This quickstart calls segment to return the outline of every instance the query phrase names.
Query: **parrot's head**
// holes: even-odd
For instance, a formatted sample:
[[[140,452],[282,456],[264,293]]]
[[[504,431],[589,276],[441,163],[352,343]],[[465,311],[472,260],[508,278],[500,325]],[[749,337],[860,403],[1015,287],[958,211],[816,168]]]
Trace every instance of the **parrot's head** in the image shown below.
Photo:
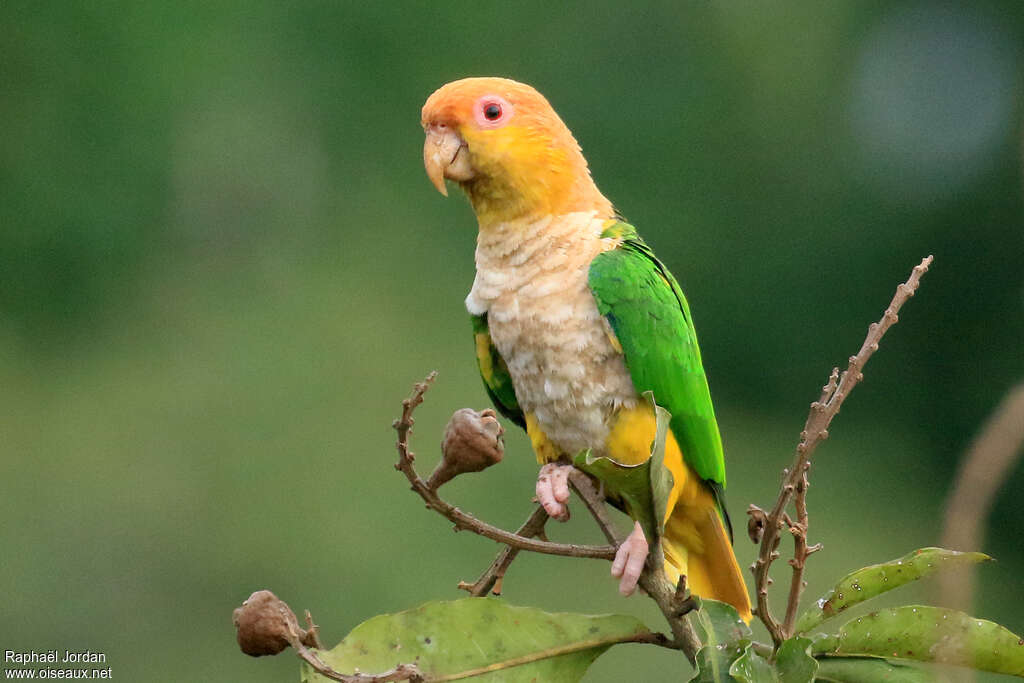
[[[532,87],[512,80],[500,78],[468,78],[445,84],[428,98],[422,110],[422,125],[425,131],[424,162],[429,178],[442,194],[447,195],[445,178],[456,181],[468,194],[482,228],[492,224],[534,216],[557,215],[578,211],[596,211],[601,217],[612,218],[614,211],[610,202],[600,193],[591,178],[586,161],[576,140],[545,98]]]

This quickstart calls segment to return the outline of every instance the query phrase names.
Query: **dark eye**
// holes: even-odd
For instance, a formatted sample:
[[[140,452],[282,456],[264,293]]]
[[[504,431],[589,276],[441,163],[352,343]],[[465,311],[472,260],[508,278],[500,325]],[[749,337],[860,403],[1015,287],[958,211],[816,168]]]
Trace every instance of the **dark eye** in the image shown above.
[[[484,106],[483,112],[486,119],[490,121],[494,121],[500,118],[502,114],[502,109],[500,104],[496,103],[489,103]]]

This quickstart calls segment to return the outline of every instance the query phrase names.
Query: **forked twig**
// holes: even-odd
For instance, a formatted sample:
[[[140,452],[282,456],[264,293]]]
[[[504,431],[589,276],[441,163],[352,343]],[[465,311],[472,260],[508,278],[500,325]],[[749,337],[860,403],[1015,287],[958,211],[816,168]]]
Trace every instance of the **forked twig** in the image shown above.
[[[761,527],[759,555],[751,568],[754,575],[757,606],[756,613],[770,633],[776,648],[793,633],[796,613],[804,586],[803,575],[806,558],[821,547],[807,545],[808,518],[806,508],[807,472],[814,449],[828,437],[828,427],[852,389],[863,379],[862,371],[885,333],[897,321],[900,308],[917,290],[921,277],[928,269],[934,258],[929,255],[914,269],[906,282],[899,285],[888,307],[879,321],[870,325],[865,339],[858,353],[850,358],[846,370],[839,374],[838,368],[834,369],[818,400],[812,404],[797,446],[793,465],[784,472],[784,480],[776,503],[768,514],[754,505],[749,509],[755,527]],[[794,537],[794,557],[790,563],[793,571],[784,622],[778,622],[771,613],[767,598],[770,566],[779,556],[778,548],[781,530],[785,525]],[[797,517],[795,522],[786,517],[786,508],[794,499]]]
[[[416,384],[410,397],[404,400],[402,416],[392,424],[398,433],[397,447],[400,459],[394,467],[405,475],[415,492],[425,501],[426,505],[454,523],[456,530],[465,529],[512,547],[545,554],[574,557],[611,560],[615,557],[616,547],[556,543],[524,537],[489,524],[478,519],[441,499],[417,473],[413,464],[415,456],[409,448],[408,440],[414,421],[412,417],[415,408],[423,402],[423,396],[436,376],[436,372],[432,372],[424,381]]]
[[[502,591],[502,582],[508,568],[519,552],[518,548],[507,546],[499,552],[495,560],[474,583],[460,582],[457,587],[462,590],[467,590],[473,597],[483,597],[492,592],[496,595],[500,595]],[[549,516],[543,508],[538,506],[531,515],[516,532],[517,535],[528,538],[541,536]]]

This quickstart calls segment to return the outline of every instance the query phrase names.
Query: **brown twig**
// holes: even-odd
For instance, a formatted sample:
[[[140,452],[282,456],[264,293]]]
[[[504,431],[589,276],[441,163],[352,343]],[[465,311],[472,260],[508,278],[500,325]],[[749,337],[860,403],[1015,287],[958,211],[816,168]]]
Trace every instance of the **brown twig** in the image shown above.
[[[416,665],[412,664],[401,664],[390,670],[377,674],[365,674],[361,673],[345,674],[338,672],[328,665],[303,643],[296,631],[290,630],[286,637],[300,658],[307,662],[317,673],[329,679],[343,683],[388,683],[400,681],[409,681],[413,683],[421,683],[426,680]]]
[[[496,527],[480,520],[441,499],[417,473],[413,464],[415,457],[408,444],[409,437],[414,421],[412,417],[415,408],[423,402],[423,396],[436,376],[436,372],[432,372],[424,381],[416,384],[410,397],[404,400],[402,416],[392,424],[398,433],[397,449],[400,456],[395,468],[403,473],[412,485],[412,489],[425,501],[426,505],[454,523],[456,530],[466,529],[514,548],[552,555],[609,560],[614,558],[616,550],[613,546],[597,546],[556,543],[529,538]]]
[[[499,553],[495,560],[474,583],[460,582],[457,587],[462,590],[467,590],[473,597],[482,597],[487,595],[493,590],[494,595],[500,595],[502,591],[501,584],[508,568],[519,552],[518,548],[506,546]],[[518,536],[530,538],[540,536],[549,517],[545,510],[538,506],[532,514],[516,532]]]
[[[787,607],[783,628],[784,635],[788,637],[792,635],[801,595],[806,583],[803,579],[806,557],[822,548],[821,543],[808,546],[807,539],[809,521],[806,504],[806,493],[809,486],[807,471],[810,463],[806,463],[803,476],[796,486],[794,493],[794,505],[797,515],[797,521],[790,524],[790,530],[794,538],[794,557],[788,561],[793,568]]]
[[[320,650],[325,649],[319,635],[319,627],[313,620],[310,610],[306,609],[304,612],[304,616],[307,624],[306,636],[306,642],[310,642],[313,648]]]
[[[647,562],[639,580],[639,585],[658,605],[669,624],[674,638],[664,644],[668,647],[683,651],[692,664],[701,645],[700,641],[686,616],[696,606],[696,602],[688,597],[680,599],[675,588],[664,574],[661,543],[650,549]],[[617,547],[625,540],[616,529],[609,516],[603,495],[598,490],[589,476],[573,468],[569,475],[569,482],[589,511],[608,540]]]
[[[754,575],[757,605],[756,613],[768,630],[776,648],[792,634],[800,596],[804,586],[803,575],[806,557],[821,547],[807,545],[806,491],[808,486],[807,472],[814,449],[828,437],[828,427],[852,389],[863,379],[862,371],[888,328],[897,322],[899,309],[916,291],[921,277],[932,263],[933,257],[929,255],[914,269],[906,282],[899,285],[890,304],[879,321],[870,325],[864,342],[856,355],[850,357],[847,369],[840,374],[835,368],[818,401],[812,403],[796,452],[793,465],[784,472],[784,480],[777,500],[769,514],[753,505],[749,512],[759,525],[763,519],[758,557],[751,568]],[[772,615],[767,599],[771,565],[779,556],[778,548],[781,530],[786,523],[786,507],[796,498],[797,521],[788,520],[788,527],[794,538],[794,559],[790,562],[793,571],[785,619],[781,624]]]

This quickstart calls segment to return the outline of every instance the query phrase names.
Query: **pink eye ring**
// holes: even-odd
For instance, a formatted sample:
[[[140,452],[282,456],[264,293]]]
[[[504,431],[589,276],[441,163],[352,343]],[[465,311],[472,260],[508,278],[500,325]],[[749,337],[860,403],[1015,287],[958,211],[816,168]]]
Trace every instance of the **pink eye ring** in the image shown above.
[[[475,103],[473,111],[475,120],[480,128],[489,129],[499,128],[505,125],[511,117],[514,111],[513,105],[498,95],[488,95],[481,98]]]

